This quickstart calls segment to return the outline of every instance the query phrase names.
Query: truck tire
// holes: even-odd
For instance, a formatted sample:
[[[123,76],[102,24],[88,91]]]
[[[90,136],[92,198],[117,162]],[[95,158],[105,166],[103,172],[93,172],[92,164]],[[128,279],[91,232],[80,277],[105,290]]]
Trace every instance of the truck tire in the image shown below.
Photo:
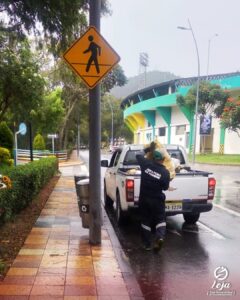
[[[127,218],[127,212],[124,212],[121,207],[120,197],[119,193],[117,193],[116,202],[116,218],[118,225],[122,225],[126,224]]]
[[[106,189],[106,185],[104,182],[104,204],[106,208],[112,208],[113,206],[113,201],[107,194]]]
[[[199,220],[200,214],[200,213],[193,214],[189,214],[185,213],[187,214],[183,214],[184,219],[187,224],[194,224]]]

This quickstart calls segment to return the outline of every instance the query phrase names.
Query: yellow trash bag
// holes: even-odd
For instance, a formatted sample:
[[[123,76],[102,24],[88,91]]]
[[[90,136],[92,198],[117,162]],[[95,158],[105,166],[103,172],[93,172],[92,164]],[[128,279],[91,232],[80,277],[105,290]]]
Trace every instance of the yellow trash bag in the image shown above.
[[[167,151],[165,147],[158,141],[153,141],[155,142],[152,142],[148,145],[146,145],[146,149],[148,147],[150,148],[150,152],[147,153],[146,156],[147,159],[153,160],[153,152],[156,150],[162,153],[163,154],[164,160],[163,159],[163,164],[170,174],[170,178],[172,179],[175,177],[176,173],[175,171],[176,167],[173,161]]]

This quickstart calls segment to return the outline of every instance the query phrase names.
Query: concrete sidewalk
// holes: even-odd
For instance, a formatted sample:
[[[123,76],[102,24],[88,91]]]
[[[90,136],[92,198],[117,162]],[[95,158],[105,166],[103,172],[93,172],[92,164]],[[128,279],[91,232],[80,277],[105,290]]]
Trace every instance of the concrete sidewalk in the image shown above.
[[[34,226],[4,279],[0,284],[0,299],[28,300],[93,300],[97,299],[106,300],[139,300],[144,298],[139,287],[107,216],[103,208],[102,245],[93,247],[89,243],[89,230],[83,228],[78,209],[73,172],[79,171],[84,164],[80,162],[75,153],[68,162],[60,164],[60,168],[63,172],[59,180]]]

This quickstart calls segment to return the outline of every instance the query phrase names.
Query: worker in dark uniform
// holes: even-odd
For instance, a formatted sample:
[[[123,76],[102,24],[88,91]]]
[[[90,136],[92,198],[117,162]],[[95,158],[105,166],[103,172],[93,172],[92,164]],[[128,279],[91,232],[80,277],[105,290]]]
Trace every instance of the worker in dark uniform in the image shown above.
[[[136,157],[141,169],[141,180],[139,201],[139,205],[141,217],[141,233],[143,244],[145,250],[151,250],[151,229],[154,225],[156,229],[154,246],[153,249],[158,252],[161,249],[165,235],[166,229],[165,206],[165,195],[163,191],[169,189],[170,176],[169,171],[162,164],[164,158],[164,154],[160,151],[155,150],[152,152],[153,156],[153,160],[147,159],[142,155],[138,154]],[[152,149],[148,148],[144,150],[146,153]]]

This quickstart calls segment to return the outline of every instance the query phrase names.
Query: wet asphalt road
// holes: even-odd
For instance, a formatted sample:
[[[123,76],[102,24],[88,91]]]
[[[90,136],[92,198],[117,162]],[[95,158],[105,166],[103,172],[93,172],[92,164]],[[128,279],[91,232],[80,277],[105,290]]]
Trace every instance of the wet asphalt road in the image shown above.
[[[211,171],[217,180],[216,196],[214,200],[216,204],[211,212],[202,214],[198,223],[194,226],[186,226],[181,215],[167,218],[167,231],[166,240],[162,251],[158,254],[142,250],[140,238],[140,225],[137,212],[131,216],[130,222],[127,226],[119,227],[116,223],[114,209],[107,212],[128,260],[135,274],[144,296],[148,300],[174,300],[181,299],[188,300],[213,299],[207,294],[214,293],[218,295],[214,299],[240,299],[240,181],[240,167],[215,166],[199,165],[195,164],[195,169]],[[220,267],[224,267],[226,278],[217,277],[217,273]]]
[[[202,170],[207,171],[213,172],[214,175],[217,181],[216,189],[215,193],[214,204],[218,205],[240,212],[240,167],[234,166],[219,166],[215,165],[213,166],[200,164],[196,164],[195,167]]]

